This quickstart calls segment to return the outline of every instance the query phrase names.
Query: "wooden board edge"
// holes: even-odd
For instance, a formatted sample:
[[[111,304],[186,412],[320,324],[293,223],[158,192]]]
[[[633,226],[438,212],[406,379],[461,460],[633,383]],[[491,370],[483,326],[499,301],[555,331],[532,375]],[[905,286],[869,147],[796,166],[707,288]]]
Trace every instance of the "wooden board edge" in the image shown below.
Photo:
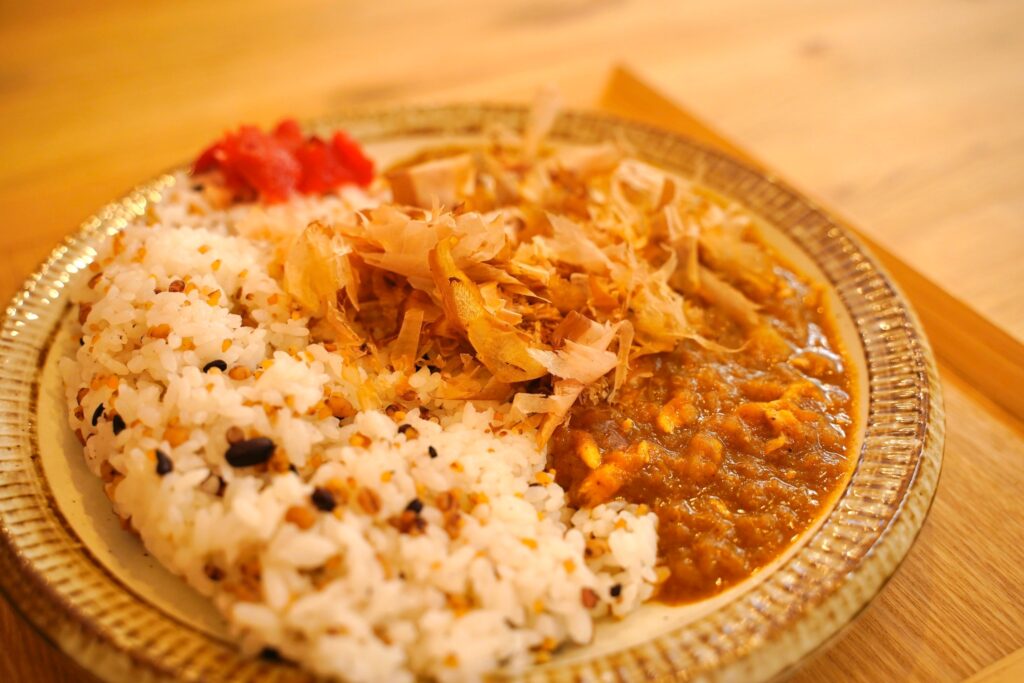
[[[1021,648],[997,661],[968,678],[964,683],[1018,683],[1024,680],[1024,648]]]

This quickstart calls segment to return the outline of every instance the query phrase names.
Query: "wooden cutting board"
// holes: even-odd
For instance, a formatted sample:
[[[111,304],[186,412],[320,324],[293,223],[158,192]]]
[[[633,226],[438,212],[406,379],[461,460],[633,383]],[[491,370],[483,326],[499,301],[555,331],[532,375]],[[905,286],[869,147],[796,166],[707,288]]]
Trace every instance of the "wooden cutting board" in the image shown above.
[[[987,683],[1024,681],[1024,562],[1024,524],[1020,510],[1020,492],[1024,490],[1024,400],[1017,392],[1024,383],[1024,346],[874,243],[872,248],[901,285],[925,324],[942,369],[946,402],[947,428],[944,470],[932,512],[907,560],[883,592],[834,645],[819,654],[794,675],[792,681],[958,681],[970,676]],[[764,169],[760,162],[621,66],[607,75],[595,71],[565,84],[565,95],[573,106],[590,106],[680,132],[721,148]],[[92,679],[34,632],[0,599],[0,638],[8,655],[0,659],[0,681],[83,681]],[[537,84],[530,83],[504,96],[524,98]],[[465,92],[467,100],[480,94]]]
[[[1020,510],[1024,482],[1024,346],[848,224],[870,247],[894,276],[921,317],[939,362],[945,393],[947,425],[944,467],[931,513],[913,549],[887,587],[834,645],[819,654],[792,676],[792,682],[843,681],[955,681],[970,677],[972,682],[1024,682],[1024,516]],[[597,98],[596,106],[609,112],[676,131],[721,149],[777,176],[768,167],[634,75],[627,67],[614,68]]]

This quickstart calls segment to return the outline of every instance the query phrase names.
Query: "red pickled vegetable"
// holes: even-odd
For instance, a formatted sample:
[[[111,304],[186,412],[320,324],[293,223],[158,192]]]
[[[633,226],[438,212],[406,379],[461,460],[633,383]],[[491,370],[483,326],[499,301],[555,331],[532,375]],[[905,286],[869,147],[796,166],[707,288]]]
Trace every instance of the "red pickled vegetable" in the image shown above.
[[[365,154],[357,142],[341,131],[336,132],[329,143],[316,136],[304,136],[297,122],[289,118],[280,122],[270,134],[252,126],[241,126],[237,131],[229,133],[202,152],[193,164],[192,175],[217,171],[225,187],[230,190],[236,200],[250,200],[258,197],[266,203],[284,202],[294,191],[306,194],[322,194],[346,184],[365,186],[371,182],[374,174],[373,162]]]
[[[273,136],[282,146],[286,147],[289,151],[294,152],[303,142],[305,138],[299,125],[295,119],[285,119],[278,123],[274,131]]]
[[[354,175],[342,162],[328,144],[321,139],[315,137],[305,141],[296,151],[295,155],[302,168],[302,175],[298,184],[298,191],[307,194],[317,194],[326,192],[347,182],[354,182]]]
[[[372,180],[374,173],[373,161],[366,156],[359,144],[342,131],[336,131],[332,140],[333,149],[346,166],[352,170],[356,183],[362,186],[368,185]]]

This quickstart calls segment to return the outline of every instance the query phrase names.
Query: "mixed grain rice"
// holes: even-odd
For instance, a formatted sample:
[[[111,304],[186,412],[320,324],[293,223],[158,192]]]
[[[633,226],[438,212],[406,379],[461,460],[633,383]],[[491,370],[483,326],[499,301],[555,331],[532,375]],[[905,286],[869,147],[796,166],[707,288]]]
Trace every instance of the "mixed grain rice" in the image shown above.
[[[90,469],[104,480],[115,509],[163,564],[216,602],[246,653],[274,652],[320,675],[352,681],[473,680],[500,666],[512,672],[547,658],[562,643],[588,643],[595,618],[624,615],[652,595],[656,581],[656,516],[618,502],[572,510],[531,434],[505,429],[506,405],[486,408],[434,399],[439,374],[423,367],[409,376],[346,363],[323,342],[281,286],[281,251],[311,220],[335,220],[378,200],[355,189],[315,198],[301,197],[277,206],[242,205],[216,210],[183,174],[160,202],[101,251],[76,296],[78,315],[70,318],[82,345],[62,365],[72,429],[80,437]],[[413,393],[422,413],[388,410],[389,398]]]

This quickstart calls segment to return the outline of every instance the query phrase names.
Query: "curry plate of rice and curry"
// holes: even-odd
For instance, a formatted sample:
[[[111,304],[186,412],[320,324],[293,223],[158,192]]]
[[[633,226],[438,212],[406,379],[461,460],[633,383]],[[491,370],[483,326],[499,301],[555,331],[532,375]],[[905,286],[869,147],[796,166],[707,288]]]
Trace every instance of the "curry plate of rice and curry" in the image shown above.
[[[103,210],[56,251],[9,307],[4,325],[2,482],[3,590],[28,619],[72,657],[104,679],[197,680],[472,681],[491,677],[536,680],[767,679],[788,669],[836,632],[876,593],[909,548],[931,500],[941,461],[941,401],[930,352],[910,309],[871,255],[811,203],[775,181],[681,137],[597,115],[561,111],[544,96],[533,107],[465,106],[365,111],[305,128],[288,119],[269,129],[241,125],[210,144],[190,165],[160,177]]]

